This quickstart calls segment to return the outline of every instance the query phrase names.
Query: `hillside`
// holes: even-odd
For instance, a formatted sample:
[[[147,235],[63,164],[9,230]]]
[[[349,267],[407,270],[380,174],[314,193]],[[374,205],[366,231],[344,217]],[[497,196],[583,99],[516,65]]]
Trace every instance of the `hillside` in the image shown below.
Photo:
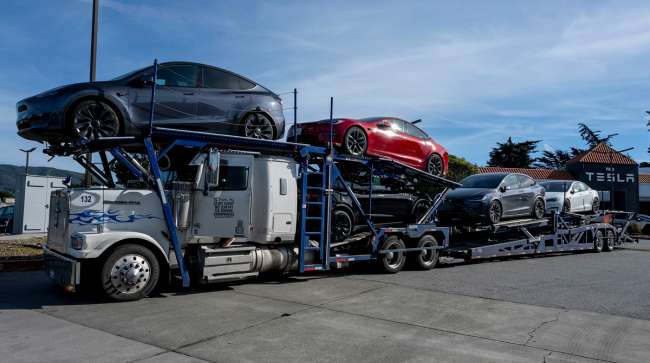
[[[15,194],[17,182],[24,172],[24,166],[19,166],[4,164],[0,164],[0,191],[8,191]],[[73,185],[82,182],[83,174],[71,171],[48,167],[30,167],[28,172],[32,175],[37,175],[58,176],[62,177],[71,176]]]

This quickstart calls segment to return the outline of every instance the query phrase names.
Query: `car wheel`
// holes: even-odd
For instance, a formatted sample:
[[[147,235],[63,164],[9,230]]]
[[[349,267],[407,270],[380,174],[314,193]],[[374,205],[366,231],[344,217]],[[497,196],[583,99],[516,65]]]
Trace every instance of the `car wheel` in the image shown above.
[[[603,248],[604,242],[604,235],[602,230],[598,230],[594,239],[593,244],[593,251],[596,252],[601,252]]]
[[[562,209],[562,212],[566,213],[570,213],[571,209],[570,199],[566,199],[564,202]]]
[[[444,170],[444,166],[443,161],[440,155],[434,153],[428,158],[426,167],[426,171],[431,174],[437,176],[443,176]]]
[[[138,300],[150,294],[156,286],[158,282],[160,273],[160,269],[158,261],[154,254],[147,248],[139,245],[128,244],[117,247],[104,261],[101,272],[101,283],[104,293],[110,298],[114,300],[121,301]]]
[[[415,266],[419,269],[424,270],[429,270],[435,267],[438,261],[439,254],[438,250],[432,249],[417,251],[413,253],[411,257]],[[429,235],[425,235],[418,241],[417,248],[427,248],[438,247],[437,241],[434,236]]]
[[[246,114],[242,122],[243,128],[243,136],[252,138],[261,139],[271,140],[275,139],[274,125],[271,119],[264,114],[257,112]]]
[[[80,138],[90,141],[102,137],[111,137],[119,135],[120,127],[120,120],[116,112],[111,106],[104,102],[99,100],[85,100],[75,106],[71,114],[70,125],[74,133]]]
[[[365,154],[367,150],[368,144],[368,140],[367,136],[364,131],[360,127],[352,126],[346,132],[344,136],[343,143],[343,148],[345,152],[351,155],[357,156],[361,156]]]
[[[342,209],[338,209],[333,212],[332,235],[332,240],[336,242],[344,241],[346,239],[351,235],[353,228],[353,220],[350,214],[346,211]]]
[[[606,233],[605,243],[604,247],[606,251],[612,251],[615,249],[616,239],[614,231],[608,229]]]
[[[502,206],[500,202],[498,200],[494,200],[490,203],[488,213],[489,220],[491,224],[496,224],[500,222],[503,214]]]
[[[424,200],[419,200],[415,205],[413,208],[413,213],[412,211],[413,218],[413,222],[417,223],[426,213],[429,209],[431,205],[430,201]],[[425,223],[427,222],[429,221],[425,221]]]
[[[600,207],[600,203],[598,198],[594,198],[592,204],[592,211],[593,213],[597,213],[598,212]]]
[[[545,204],[543,200],[539,198],[537,198],[534,203],[533,208],[532,217],[536,219],[540,219],[544,217],[545,211]]]
[[[402,270],[405,264],[406,260],[405,252],[389,252],[379,256],[378,262],[380,267],[384,272],[393,274],[398,272]],[[381,246],[381,250],[405,249],[405,243],[401,239],[396,236],[391,236],[386,238]]]

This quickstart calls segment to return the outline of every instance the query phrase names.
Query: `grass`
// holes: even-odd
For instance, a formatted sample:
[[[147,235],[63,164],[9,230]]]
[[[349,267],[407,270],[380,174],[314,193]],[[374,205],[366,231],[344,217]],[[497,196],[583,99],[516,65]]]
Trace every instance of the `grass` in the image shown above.
[[[42,250],[41,246],[45,241],[46,237],[31,237],[27,238],[23,238],[12,240],[0,241],[0,259],[19,258],[33,258],[42,256]]]

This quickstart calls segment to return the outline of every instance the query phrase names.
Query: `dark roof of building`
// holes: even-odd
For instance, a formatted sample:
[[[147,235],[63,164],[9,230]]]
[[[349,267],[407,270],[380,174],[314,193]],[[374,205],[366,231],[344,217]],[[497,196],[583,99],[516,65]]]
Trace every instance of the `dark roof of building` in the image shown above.
[[[650,184],[650,174],[639,174],[639,183]]]
[[[591,149],[578,155],[567,162],[567,164],[580,163],[597,163],[604,164],[627,165],[634,165],[638,164],[634,160],[610,147],[607,143],[601,142]]]
[[[517,168],[489,167],[479,167],[479,173],[518,173],[522,174],[527,175],[536,180],[554,179],[559,180],[575,180],[572,174],[567,171],[562,170],[548,169]]]

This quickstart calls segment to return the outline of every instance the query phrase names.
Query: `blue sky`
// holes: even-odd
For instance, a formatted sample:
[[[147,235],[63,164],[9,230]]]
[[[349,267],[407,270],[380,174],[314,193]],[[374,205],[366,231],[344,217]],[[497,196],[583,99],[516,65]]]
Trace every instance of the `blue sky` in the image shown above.
[[[107,79],[151,63],[153,59],[196,61],[220,66],[247,76],[279,93],[299,88],[299,120],[311,120],[327,117],[329,96],[335,97],[335,117],[390,115],[410,119],[422,118],[422,127],[453,153],[483,165],[496,141],[533,139],[542,140],[539,150],[583,146],[577,135],[577,123],[583,121],[606,134],[618,132],[613,144],[618,148],[636,147],[630,154],[638,161],[649,161],[645,110],[649,109],[650,3],[617,1],[474,2],[422,1],[147,1],[101,0],[97,73],[98,79]],[[87,0],[3,1],[0,18],[0,142],[4,147],[0,163],[23,164],[24,156],[16,148],[36,145],[15,135],[15,101],[59,85],[87,80],[91,2]],[[32,164],[74,168],[72,161],[58,158],[49,163],[39,151]],[[286,95],[285,106],[291,106],[291,95]]]

